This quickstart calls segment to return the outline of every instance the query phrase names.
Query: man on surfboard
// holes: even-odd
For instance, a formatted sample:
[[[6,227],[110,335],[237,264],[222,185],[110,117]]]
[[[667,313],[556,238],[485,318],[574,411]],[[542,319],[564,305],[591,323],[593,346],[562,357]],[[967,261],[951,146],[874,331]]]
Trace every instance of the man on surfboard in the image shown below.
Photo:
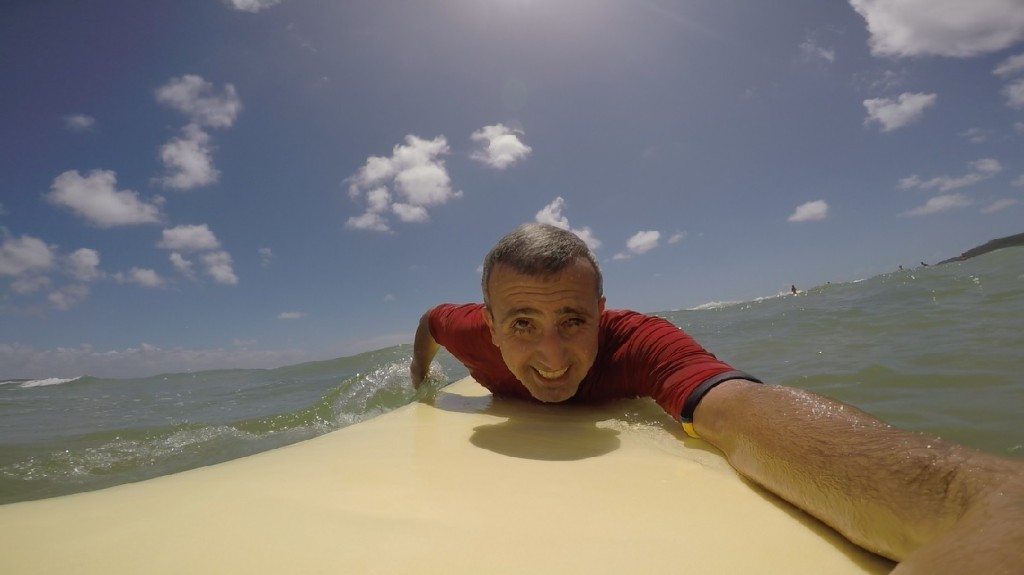
[[[591,402],[624,397],[651,396],[694,437],[701,437],[721,450],[734,469],[827,523],[859,546],[902,562],[896,572],[929,573],[972,571],[991,573],[1024,571],[1024,465],[923,435],[898,430],[853,407],[806,391],[765,384],[717,359],[679,329],[663,319],[623,310],[606,310],[600,268],[584,242],[570,232],[544,224],[525,224],[501,239],[485,258],[482,281],[484,304],[440,305],[423,315],[415,337],[411,374],[414,387],[420,386],[440,345],[462,361],[476,380],[494,394],[550,402]]]

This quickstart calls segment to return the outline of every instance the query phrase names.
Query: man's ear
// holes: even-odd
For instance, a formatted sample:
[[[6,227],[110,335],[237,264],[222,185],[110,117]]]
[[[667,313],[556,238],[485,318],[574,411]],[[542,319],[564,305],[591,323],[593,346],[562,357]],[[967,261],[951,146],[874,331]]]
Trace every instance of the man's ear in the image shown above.
[[[605,306],[606,300],[604,296],[599,297],[599,314],[603,314],[605,310]]]
[[[485,323],[490,331],[491,339],[493,345],[498,346],[496,339],[496,334],[494,324],[493,316],[489,306],[485,306],[483,310],[483,316]]]

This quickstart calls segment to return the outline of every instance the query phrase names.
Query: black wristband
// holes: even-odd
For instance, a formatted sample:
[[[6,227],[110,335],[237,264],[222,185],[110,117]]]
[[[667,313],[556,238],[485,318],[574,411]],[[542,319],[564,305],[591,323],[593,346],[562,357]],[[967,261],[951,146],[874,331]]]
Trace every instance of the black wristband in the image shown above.
[[[725,381],[733,379],[738,379],[750,381],[756,383],[763,384],[762,381],[742,371],[735,370],[718,374],[709,378],[698,385],[690,394],[684,402],[680,417],[680,423],[691,423],[696,409],[705,394],[717,385]]]

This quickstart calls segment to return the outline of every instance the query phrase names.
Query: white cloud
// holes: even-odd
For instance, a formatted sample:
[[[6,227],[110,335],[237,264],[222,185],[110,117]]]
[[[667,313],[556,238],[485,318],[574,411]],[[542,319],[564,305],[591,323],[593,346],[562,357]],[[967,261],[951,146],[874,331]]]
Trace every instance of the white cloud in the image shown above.
[[[990,136],[990,132],[980,128],[974,127],[960,133],[960,136],[966,139],[971,143],[978,144],[986,142]]]
[[[51,192],[44,194],[44,198],[51,203],[68,208],[94,225],[103,228],[160,222],[161,218],[160,210],[157,204],[141,201],[137,193],[130,190],[116,190],[116,173],[109,170],[92,170],[86,177],[82,177],[77,170],[69,170],[56,177],[51,186]]]
[[[436,163],[432,163],[410,167],[401,171],[395,176],[394,182],[398,194],[406,199],[411,205],[425,206],[445,204],[454,194],[450,186],[450,179],[443,165]]]
[[[822,47],[812,38],[807,38],[799,47],[801,58],[805,61],[823,60],[832,63],[835,61],[835,49]]]
[[[441,156],[450,153],[445,137],[440,136],[431,140],[425,140],[413,135],[406,135],[406,145],[395,145],[391,158],[370,157],[362,168],[350,179],[351,183],[357,190],[374,188],[393,179],[397,192],[411,204],[420,205],[432,205],[441,204],[458,195],[450,189],[450,182]]]
[[[475,160],[496,169],[503,170],[525,158],[533,151],[519,139],[523,132],[510,129],[499,122],[498,124],[486,126],[471,134],[471,139],[480,146],[469,156]]]
[[[428,219],[427,207],[445,204],[453,198],[461,197],[462,192],[453,190],[442,156],[449,153],[449,148],[443,135],[428,141],[413,135],[406,135],[405,145],[396,145],[390,157],[371,156],[355,174],[346,180],[349,184],[349,195],[356,201],[365,195],[367,210],[363,215],[350,217],[346,223],[346,227],[353,229],[387,232],[390,228],[384,216],[388,208],[403,221],[423,222]]]
[[[0,276],[14,276],[8,287],[11,292],[21,295],[28,295],[50,288],[53,282],[43,273],[50,271],[58,260],[57,248],[46,245],[42,240],[24,235],[18,238],[9,237],[4,229],[0,228],[5,240],[0,245]],[[100,259],[97,251],[82,247],[69,255],[59,257],[62,272],[70,276],[78,282],[90,282],[101,278],[105,275],[98,269]],[[86,299],[89,294],[89,288],[81,283],[61,287],[50,292],[46,298],[55,309],[66,310]]]
[[[378,213],[372,212],[368,212],[358,216],[350,217],[346,222],[345,226],[350,229],[365,230],[371,231],[386,232],[391,231],[387,223]]]
[[[294,311],[288,312],[282,312],[276,317],[281,320],[293,320],[303,318],[308,314],[306,312]]]
[[[961,194],[949,194],[947,195],[942,195],[931,198],[923,205],[903,213],[903,215],[910,216],[920,216],[929,215],[953,209],[966,207],[974,204],[969,198]]]
[[[102,278],[103,274],[98,268],[100,261],[100,254],[95,250],[87,248],[82,248],[77,250],[67,257],[67,271],[71,276],[80,281],[87,282]]]
[[[393,157],[389,158],[374,156],[370,156],[362,167],[353,176],[348,179],[350,183],[349,192],[350,196],[354,198],[358,198],[361,192],[361,190],[385,182],[393,177],[397,170]],[[397,156],[397,149],[401,146],[395,146]],[[386,193],[388,188],[382,188]],[[407,139],[413,137],[407,135]]]
[[[53,264],[56,251],[40,239],[25,235],[19,238],[5,237],[3,242],[0,246],[0,275],[20,276],[27,273],[34,273],[44,271],[50,268]]]
[[[1004,49],[1024,38],[1024,13],[1018,0],[873,0],[850,0],[851,6],[866,20],[870,36],[869,42],[873,55],[896,57],[931,55],[958,57],[968,57]]]
[[[987,206],[981,209],[981,213],[986,214],[994,213],[1017,204],[1018,203],[1018,199],[1006,198],[996,200]]]
[[[1022,53],[1017,55],[1009,57],[1002,62],[993,69],[993,74],[1003,77],[1009,77],[1024,72],[1024,53]]]
[[[205,254],[200,257],[206,268],[207,275],[213,278],[216,283],[227,285],[237,285],[238,279],[233,270],[232,263],[232,259],[229,253],[225,251],[218,251]]]
[[[661,235],[659,231],[653,230],[648,231],[639,231],[627,240],[626,245],[628,253],[624,252],[617,253],[613,257],[614,260],[628,259],[634,255],[641,255],[657,247]]]
[[[425,222],[429,220],[429,216],[425,208],[421,206],[417,206],[403,203],[395,203],[391,205],[393,213],[398,216],[401,221],[406,222]]]
[[[18,344],[0,343],[0,365],[4,365],[4,376],[19,378],[75,377],[87,374],[99,377],[142,377],[159,373],[193,371],[227,368],[268,368],[292,364],[310,359],[307,353],[299,350],[270,350],[203,348],[162,348],[144,343],[136,347],[101,351],[85,344],[75,347],[63,347],[52,349],[38,349]]]
[[[383,299],[384,302],[393,302],[397,300],[397,299],[394,295],[389,293],[384,296]]]
[[[282,0],[226,0],[226,2],[236,10],[252,13],[256,13],[263,10],[279,4]]]
[[[912,189],[920,186],[922,182],[921,178],[915,174],[910,176],[902,178],[898,181],[897,187],[902,190]]]
[[[675,244],[683,240],[689,234],[685,231],[681,231],[674,234],[668,238],[667,243],[670,244]]]
[[[268,267],[272,262],[274,258],[274,255],[271,248],[267,247],[261,247],[258,251],[262,267]]]
[[[381,213],[387,211],[392,196],[386,187],[379,187],[367,192],[367,196],[368,212],[377,213]]]
[[[562,215],[562,211],[566,205],[565,200],[559,196],[535,214],[535,222],[549,224],[564,230],[570,231],[582,239],[592,251],[596,251],[602,244],[593,234],[589,227],[584,227],[577,229],[571,228],[568,218]]]
[[[641,255],[657,247],[661,235],[659,231],[653,230],[651,231],[639,231],[627,240],[627,249],[634,254]]]
[[[175,269],[182,275],[191,280],[195,280],[196,276],[193,267],[193,263],[176,252],[172,252],[169,257],[170,260]]]
[[[1019,176],[1011,182],[1011,186],[1012,185],[1016,187],[1024,187],[1024,174],[1022,174]]]
[[[996,159],[990,158],[983,158],[969,163],[970,166],[975,169],[977,173],[992,175],[999,173],[1002,169],[1001,164]]]
[[[214,167],[211,155],[210,136],[194,123],[183,127],[183,136],[174,138],[160,148],[159,156],[166,170],[166,175],[156,179],[156,183],[164,187],[181,190],[188,190],[216,183],[219,178],[219,171]]]
[[[1014,108],[1024,108],[1024,78],[1021,78],[1005,86],[1002,92],[1007,100],[1007,105]]]
[[[922,117],[925,109],[934,105],[937,99],[937,94],[911,93],[903,93],[895,100],[888,98],[865,99],[863,103],[869,116],[865,119],[865,125],[874,122],[880,124],[884,133],[900,128],[917,121]]]
[[[165,282],[161,276],[153,269],[133,267],[126,273],[118,273],[114,275],[115,282],[124,283],[128,283],[150,288],[160,288],[164,286]]]
[[[201,126],[220,128],[231,127],[242,107],[233,84],[226,84],[218,95],[213,84],[196,75],[183,75],[185,76],[171,78],[168,83],[156,90],[156,101],[182,113],[188,117],[191,123]]]
[[[1015,122],[1014,127],[1015,131],[1020,134],[1024,134],[1024,122]]]
[[[76,284],[74,285],[66,286],[50,293],[47,299],[56,309],[63,310],[67,310],[85,300],[89,294],[89,288],[84,285]]]
[[[163,230],[162,239],[156,246],[163,249],[185,252],[205,251],[218,249],[221,245],[214,234],[206,224],[198,225],[180,225],[173,228]]]
[[[993,158],[984,158],[968,163],[973,171],[965,175],[954,177],[944,175],[936,177],[926,181],[915,175],[900,179],[897,188],[905,190],[909,189],[934,190],[945,192],[974,185],[992,177],[1003,170],[1001,164]]]
[[[819,221],[826,219],[828,211],[828,204],[823,200],[816,200],[807,202],[796,207],[794,212],[787,218],[787,222],[796,222]]]
[[[51,283],[50,277],[42,276],[27,276],[20,277],[11,282],[10,288],[13,292],[24,295],[30,294],[50,287]]]
[[[203,127],[224,128],[232,126],[243,106],[232,84],[226,84],[218,94],[212,83],[195,74],[172,78],[155,92],[157,101],[182,113],[189,118],[189,123],[183,128],[181,136],[172,139],[160,148],[159,155],[166,171],[165,175],[155,179],[156,183],[168,188],[187,190],[216,183],[220,172],[213,166],[211,139]]]
[[[96,123],[96,119],[90,116],[83,114],[73,114],[64,117],[65,128],[71,131],[78,132],[90,131],[95,128]]]

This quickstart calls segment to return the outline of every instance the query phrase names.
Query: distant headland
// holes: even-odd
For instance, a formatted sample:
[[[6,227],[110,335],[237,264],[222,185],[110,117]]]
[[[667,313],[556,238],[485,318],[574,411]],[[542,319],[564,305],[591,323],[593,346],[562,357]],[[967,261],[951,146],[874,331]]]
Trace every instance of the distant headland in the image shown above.
[[[959,256],[940,261],[937,265],[966,260],[989,252],[1008,247],[1024,245],[1024,233],[1018,234],[992,240],[984,244],[966,251]]]

